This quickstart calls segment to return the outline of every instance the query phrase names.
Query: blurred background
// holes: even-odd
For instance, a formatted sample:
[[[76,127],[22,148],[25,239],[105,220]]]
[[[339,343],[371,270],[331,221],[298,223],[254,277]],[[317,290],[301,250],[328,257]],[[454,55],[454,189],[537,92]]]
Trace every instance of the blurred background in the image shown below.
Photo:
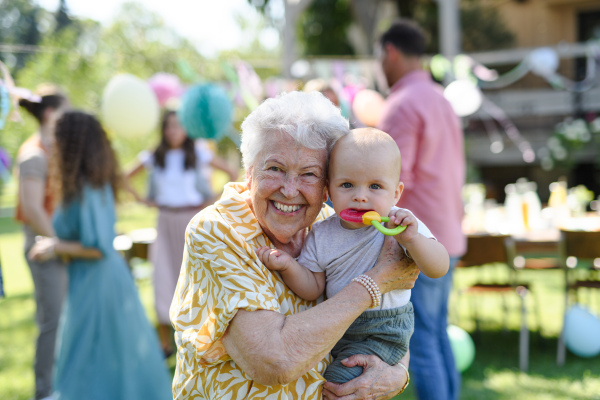
[[[427,67],[463,121],[468,169],[465,191],[465,230],[518,235],[558,227],[559,207],[566,207],[570,217],[596,216],[600,185],[600,0],[273,0],[171,1],[0,0],[0,61],[6,66],[0,77],[5,87],[32,91],[41,83],[52,82],[63,89],[74,106],[102,117],[103,94],[110,80],[121,73],[134,75],[152,86],[162,109],[178,109],[184,89],[200,83],[213,83],[224,89],[234,107],[230,130],[205,144],[239,170],[239,127],[244,118],[262,101],[283,91],[331,88],[341,109],[353,126],[376,125],[377,109],[389,91],[377,60],[377,37],[398,17],[414,19],[429,33]],[[531,252],[527,257],[554,260],[546,272],[524,268],[520,276],[534,286],[526,303],[536,311],[526,315],[531,333],[528,370],[519,369],[519,333],[522,326],[519,297],[482,303],[479,325],[462,293],[482,276],[470,268],[456,273],[450,320],[470,333],[474,340],[474,356],[462,367],[464,399],[600,399],[600,370],[597,353],[583,357],[570,354],[564,367],[556,367],[556,348],[566,306],[564,272],[560,267],[556,235],[550,255]],[[33,385],[32,357],[35,332],[31,278],[23,258],[21,229],[13,219],[16,189],[10,166],[20,145],[35,131],[35,121],[10,105],[10,95],[0,93],[0,256],[6,297],[0,300],[0,399],[30,399]],[[125,196],[120,206],[117,231],[141,243],[153,239],[146,229],[155,225],[156,213]],[[139,153],[157,146],[159,137],[158,127],[134,137],[107,129],[123,169],[135,162]],[[127,254],[149,317],[153,318],[150,266],[143,253]],[[482,275],[508,280],[512,270],[494,262]],[[216,192],[226,183],[228,175],[216,170],[211,182]],[[162,81],[164,90],[182,88],[178,94],[160,96],[157,88],[165,76],[177,81]],[[148,177],[143,172],[131,182],[142,191]],[[598,294],[590,294],[590,304],[600,305]],[[413,398],[410,390],[402,398]]]

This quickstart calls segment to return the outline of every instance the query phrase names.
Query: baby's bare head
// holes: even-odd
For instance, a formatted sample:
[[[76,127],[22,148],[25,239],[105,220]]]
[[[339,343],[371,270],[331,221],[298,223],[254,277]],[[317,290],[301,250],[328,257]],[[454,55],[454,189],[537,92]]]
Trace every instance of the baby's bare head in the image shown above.
[[[401,157],[399,149],[396,143],[389,134],[377,129],[368,127],[354,129],[348,134],[340,138],[336,143],[331,153],[329,162],[332,167],[336,161],[342,158],[351,158],[357,162],[364,163],[369,166],[382,165],[386,166],[385,171],[391,175],[393,174],[396,181],[400,181],[400,165]],[[330,173],[333,169],[329,168]]]

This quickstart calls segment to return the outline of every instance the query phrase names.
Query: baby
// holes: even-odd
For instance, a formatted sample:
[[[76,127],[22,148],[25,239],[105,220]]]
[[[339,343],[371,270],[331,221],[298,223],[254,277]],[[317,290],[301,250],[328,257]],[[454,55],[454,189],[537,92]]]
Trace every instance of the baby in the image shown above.
[[[285,252],[265,247],[257,250],[258,256],[268,269],[279,271],[286,284],[298,295],[307,300],[317,299],[325,290],[329,299],[351,282],[353,278],[366,273],[375,265],[384,242],[384,236],[375,227],[343,220],[339,217],[342,210],[349,209],[359,212],[373,210],[379,214],[391,218],[386,227],[406,226],[405,230],[394,237],[425,275],[434,279],[445,275],[449,267],[449,257],[447,251],[432,235],[428,228],[408,210],[394,207],[400,198],[405,185],[400,181],[400,152],[394,140],[387,133],[371,128],[354,129],[347,135],[338,140],[330,156],[327,190],[336,214],[321,222],[314,224],[306,239],[302,252],[297,261]],[[361,366],[349,368],[342,365],[341,361],[354,354],[374,354],[391,365],[397,364],[407,352],[410,338],[414,329],[413,307],[410,301],[410,290],[396,290],[383,295],[379,306],[366,311],[358,317],[331,351],[334,360],[323,375],[327,381],[343,383],[360,375],[363,371]]]

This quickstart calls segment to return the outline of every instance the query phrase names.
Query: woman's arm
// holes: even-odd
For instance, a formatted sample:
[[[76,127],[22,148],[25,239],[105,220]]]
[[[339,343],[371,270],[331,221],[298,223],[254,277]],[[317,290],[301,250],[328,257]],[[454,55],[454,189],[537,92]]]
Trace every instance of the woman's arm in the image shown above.
[[[350,325],[371,303],[370,295],[360,284],[351,283],[332,298],[306,311],[288,316],[272,311],[258,311],[250,312],[240,309],[231,321],[222,341],[228,353],[240,368],[258,383],[271,386],[290,383],[304,374],[324,358]]]
[[[324,358],[354,320],[371,305],[371,296],[360,283],[352,282],[330,299],[308,310],[288,316],[272,311],[258,311],[250,312],[240,309],[231,321],[222,341],[229,355],[253,380],[265,385],[286,384],[298,378]],[[419,271],[414,264],[405,257],[394,239],[390,237],[386,241],[377,263],[367,274],[377,282],[382,293],[401,288],[412,288]]]
[[[230,182],[234,182],[238,179],[239,172],[229,165],[225,160],[218,156],[214,156],[209,164],[212,167],[220,170],[228,174]]]
[[[54,236],[54,231],[50,218],[43,207],[45,190],[45,182],[39,179],[31,177],[28,177],[21,180],[20,187],[20,195],[22,211],[26,222],[33,230],[36,234],[46,236]]]
[[[61,240],[55,237],[44,237],[36,242],[29,252],[28,257],[33,260],[38,261],[45,261],[52,258],[61,257],[88,259],[98,259],[103,257],[102,253],[97,248],[85,247],[79,242],[75,241],[67,241]]]

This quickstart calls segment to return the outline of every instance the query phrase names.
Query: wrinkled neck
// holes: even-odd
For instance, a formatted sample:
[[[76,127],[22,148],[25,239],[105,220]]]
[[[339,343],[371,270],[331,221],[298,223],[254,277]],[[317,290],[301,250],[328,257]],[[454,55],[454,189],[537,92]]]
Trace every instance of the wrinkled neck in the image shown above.
[[[275,238],[271,237],[271,235],[267,235],[277,249],[282,250],[289,254],[296,259],[300,255],[304,242],[306,235],[306,228],[296,233],[287,243],[283,243]]]

